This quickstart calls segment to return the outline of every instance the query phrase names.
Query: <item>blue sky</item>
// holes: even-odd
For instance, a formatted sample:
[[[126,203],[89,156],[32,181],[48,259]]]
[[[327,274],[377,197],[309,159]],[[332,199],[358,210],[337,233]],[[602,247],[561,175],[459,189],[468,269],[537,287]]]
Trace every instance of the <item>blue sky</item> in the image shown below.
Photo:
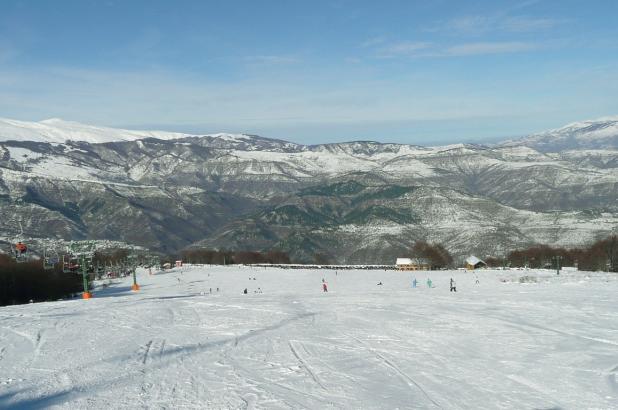
[[[361,139],[429,145],[438,143],[485,141],[539,131],[575,121],[618,114],[618,1],[531,0],[331,1],[126,1],[114,0],[34,1],[0,0],[0,117],[33,120],[55,117],[94,124],[135,128],[155,128],[192,132],[245,132],[305,143],[317,143]]]

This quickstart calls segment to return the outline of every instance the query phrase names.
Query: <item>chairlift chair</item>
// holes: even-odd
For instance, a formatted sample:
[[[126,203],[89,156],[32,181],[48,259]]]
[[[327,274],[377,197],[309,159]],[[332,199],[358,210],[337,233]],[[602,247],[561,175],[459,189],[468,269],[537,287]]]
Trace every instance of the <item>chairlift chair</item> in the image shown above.
[[[57,253],[58,252],[45,250],[44,252],[43,259],[44,269],[47,270],[52,270],[60,261],[60,259]]]
[[[13,254],[15,262],[20,263],[26,262],[27,260],[28,247],[23,242],[19,241],[14,245],[13,252]]]
[[[62,258],[63,272],[66,273],[78,273],[80,267],[78,259],[73,255],[63,255]]]

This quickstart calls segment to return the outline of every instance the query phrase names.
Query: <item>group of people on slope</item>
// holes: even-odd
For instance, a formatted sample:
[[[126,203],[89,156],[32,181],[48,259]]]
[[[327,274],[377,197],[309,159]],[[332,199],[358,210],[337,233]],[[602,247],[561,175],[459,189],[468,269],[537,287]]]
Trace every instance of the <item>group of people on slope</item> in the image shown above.
[[[426,282],[428,288],[434,288],[432,280],[429,277]],[[413,288],[417,288],[418,282],[416,278],[413,278],[412,282],[412,286]]]
[[[456,286],[456,282],[452,277],[450,280],[450,292],[457,292]],[[328,287],[326,282],[324,278],[322,278],[322,288],[323,292],[328,292]],[[434,286],[432,281],[429,277],[426,282],[428,288],[433,288]],[[412,283],[412,288],[416,288],[418,284],[417,278],[413,278]],[[382,281],[381,281],[377,283],[377,286],[381,286],[383,285]],[[476,284],[479,284],[478,277],[476,279]],[[246,290],[245,288],[245,292],[246,294]]]
[[[456,285],[456,281],[452,278],[450,278],[450,292],[457,292]],[[428,288],[434,288],[432,280],[428,278],[426,283]],[[416,278],[413,278],[412,283],[412,287],[416,289],[418,282]],[[476,284],[479,284],[478,277],[476,279]]]

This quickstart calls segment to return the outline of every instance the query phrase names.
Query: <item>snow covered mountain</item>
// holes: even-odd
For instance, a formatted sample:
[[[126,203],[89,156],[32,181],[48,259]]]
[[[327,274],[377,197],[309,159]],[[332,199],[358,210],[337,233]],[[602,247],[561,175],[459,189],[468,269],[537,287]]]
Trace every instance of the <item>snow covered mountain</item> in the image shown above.
[[[518,146],[526,146],[536,149],[541,152],[558,152],[576,149],[618,149],[618,116],[613,117],[608,117],[597,120],[584,121],[572,123],[560,128],[536,134],[531,135],[522,139],[509,141],[503,145]]]
[[[21,235],[21,225],[26,237],[88,238],[121,240],[170,252],[197,242],[218,248],[283,249],[306,261],[316,253],[327,253],[336,261],[389,262],[394,254],[406,251],[417,238],[440,242],[459,255],[473,250],[481,255],[502,253],[514,246],[536,243],[580,245],[613,231],[618,225],[618,152],[614,143],[618,137],[615,120],[576,123],[562,129],[494,146],[456,144],[443,147],[424,147],[363,141],[310,146],[248,135],[217,134],[197,136],[175,133],[107,129],[56,120],[36,124],[3,120],[0,130],[0,232],[7,242]]]
[[[57,118],[34,122],[20,121],[0,118],[0,141],[30,141],[54,143],[63,143],[68,140],[92,143],[101,143],[117,141],[132,141],[145,138],[172,139],[184,138],[191,135],[179,133],[159,131],[136,131],[93,126],[70,121],[65,121]]]

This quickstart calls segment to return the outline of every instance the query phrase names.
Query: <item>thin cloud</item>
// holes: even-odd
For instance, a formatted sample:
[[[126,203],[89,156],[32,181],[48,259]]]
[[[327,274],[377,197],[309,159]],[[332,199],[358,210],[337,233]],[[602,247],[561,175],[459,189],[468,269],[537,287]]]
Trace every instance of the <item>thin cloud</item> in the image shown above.
[[[475,16],[465,16],[450,20],[445,23],[438,26],[434,31],[442,31],[455,32],[469,34],[478,34],[487,32],[492,30],[495,24],[495,18],[487,16],[482,16],[479,15]]]
[[[379,57],[388,58],[394,57],[409,56],[416,56],[421,52],[429,50],[432,44],[428,42],[420,42],[406,41],[396,43],[383,47],[379,48],[377,53]]]
[[[503,14],[496,14],[492,15],[471,15],[458,17],[447,21],[439,22],[433,26],[425,29],[425,31],[434,33],[441,32],[450,34],[477,35],[499,32],[517,33],[549,30],[568,21],[564,19],[546,18],[533,18],[525,16],[511,16]]]
[[[380,37],[375,37],[368,39],[360,44],[359,46],[362,48],[367,48],[376,46],[382,44],[386,41],[386,38],[382,36],[378,36]]]
[[[502,28],[507,31],[516,32],[529,32],[534,31],[547,30],[568,22],[568,20],[562,19],[538,18],[538,19],[522,17],[510,17],[512,18],[505,19],[502,24]]]
[[[518,42],[478,42],[476,43],[469,43],[453,46],[446,49],[443,54],[446,56],[464,56],[481,55],[496,54],[513,53],[529,51],[536,49],[538,45],[532,43]]]
[[[255,56],[249,56],[245,57],[245,61],[249,63],[256,64],[271,64],[275,65],[282,64],[291,64],[301,62],[297,57],[280,55],[257,55]]]
[[[424,57],[426,58],[453,57],[514,53],[532,51],[540,48],[540,44],[514,41],[508,41],[506,42],[475,42],[465,43],[447,46],[426,42],[401,42],[380,48],[376,53],[376,58],[395,58],[414,57],[419,58]]]

